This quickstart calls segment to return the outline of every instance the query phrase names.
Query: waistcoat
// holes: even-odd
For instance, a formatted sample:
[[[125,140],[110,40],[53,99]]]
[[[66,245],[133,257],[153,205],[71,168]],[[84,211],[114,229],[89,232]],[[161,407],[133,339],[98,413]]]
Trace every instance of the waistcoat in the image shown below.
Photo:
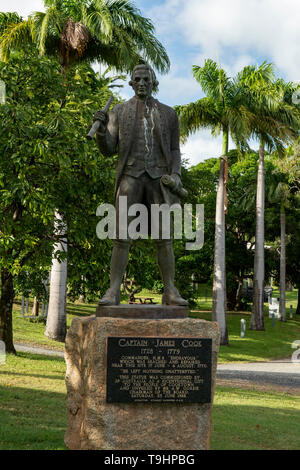
[[[138,100],[137,109],[137,115],[135,133],[132,145],[124,171],[125,174],[135,177],[138,177],[147,172],[152,179],[158,178],[167,173],[167,164],[160,145],[160,141],[157,136],[155,127],[157,119],[159,119],[159,111],[151,98],[145,101]]]

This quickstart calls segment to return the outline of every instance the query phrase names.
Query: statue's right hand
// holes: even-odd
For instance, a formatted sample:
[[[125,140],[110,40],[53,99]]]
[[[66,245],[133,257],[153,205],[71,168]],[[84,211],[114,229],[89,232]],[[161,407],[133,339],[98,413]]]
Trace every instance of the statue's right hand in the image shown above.
[[[105,112],[101,110],[100,110],[96,112],[94,116],[94,121],[101,121],[99,122],[103,125],[101,126],[106,126],[108,122],[108,114]]]

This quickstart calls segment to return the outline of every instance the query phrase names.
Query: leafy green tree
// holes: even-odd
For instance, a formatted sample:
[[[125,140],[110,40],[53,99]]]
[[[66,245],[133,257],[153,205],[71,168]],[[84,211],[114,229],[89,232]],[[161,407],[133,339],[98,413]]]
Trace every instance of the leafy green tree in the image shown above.
[[[140,11],[129,0],[83,0],[79,1],[67,0],[45,0],[46,12],[37,12],[24,21],[20,18],[13,19],[13,22],[9,22],[10,15],[4,14],[2,16],[5,27],[0,38],[0,55],[3,60],[8,60],[11,50],[20,51],[29,46],[38,50],[40,55],[54,56],[59,59],[61,70],[67,85],[67,73],[72,65],[83,61],[89,63],[99,61],[115,68],[119,71],[129,71],[141,60],[150,62],[157,69],[163,73],[169,69],[169,61],[166,51],[154,35],[154,26],[150,20],[141,16]],[[50,293],[50,304],[54,308],[49,310],[45,334],[56,340],[64,336],[65,310],[61,313],[61,305],[65,305],[65,301],[56,296],[54,301]],[[55,282],[60,282],[58,277],[51,276],[51,292],[58,290],[63,296],[65,289],[61,286],[55,288]],[[62,279],[66,279],[66,273],[62,273]],[[58,269],[52,271],[58,274]],[[62,266],[67,267],[66,261]],[[62,215],[63,221],[66,215]]]
[[[83,64],[71,70],[67,87],[63,85],[63,79],[56,61],[27,54],[25,62],[24,57],[14,57],[7,63],[0,63],[0,79],[6,83],[7,97],[6,104],[0,106],[1,127],[0,132],[0,187],[1,191],[0,208],[1,227],[0,232],[0,268],[2,277],[0,304],[0,339],[6,342],[7,351],[14,351],[12,335],[12,306],[17,280],[38,266],[46,271],[49,267],[53,245],[59,238],[53,233],[53,216],[55,209],[66,215],[68,230],[69,259],[71,274],[81,259],[81,275],[88,278],[93,270],[94,284],[101,286],[108,282],[106,271],[99,269],[99,259],[103,265],[109,264],[106,241],[100,242],[96,237],[96,209],[99,204],[107,201],[113,191],[113,161],[107,162],[97,152],[95,143],[87,143],[85,136],[87,123],[98,107],[104,104],[111,92],[98,78],[91,67]],[[82,262],[88,259],[89,263]]]

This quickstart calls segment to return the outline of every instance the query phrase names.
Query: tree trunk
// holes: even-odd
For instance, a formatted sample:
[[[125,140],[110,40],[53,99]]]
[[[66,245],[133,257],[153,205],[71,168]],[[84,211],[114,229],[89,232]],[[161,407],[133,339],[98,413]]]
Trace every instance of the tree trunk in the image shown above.
[[[286,223],[286,217],[284,208],[284,204],[282,202],[281,207],[281,241],[280,264],[280,312],[282,321],[286,321],[286,282],[286,245],[285,241]]]
[[[55,244],[53,250],[52,267],[51,271],[50,288],[49,302],[45,336],[57,341],[61,341],[64,342],[66,333],[66,300],[67,278],[67,260],[59,262],[54,255],[57,252],[67,252],[67,243],[64,237],[61,241]],[[66,227],[60,214],[55,213],[56,222],[55,223],[55,233],[59,235],[64,235],[66,232]]]
[[[32,315],[38,317],[39,313],[39,303],[36,296],[35,295],[34,299],[32,311]]]
[[[293,292],[293,283],[292,285],[291,281],[287,281],[286,284],[286,291],[289,292]]]
[[[0,341],[3,341],[5,344],[5,348],[6,352],[16,354],[13,342],[12,318],[13,302],[14,297],[13,276],[8,270],[4,269],[1,272],[1,285],[0,308]]]
[[[264,269],[265,271],[264,262],[264,207],[265,203],[264,160],[264,145],[262,141],[261,143],[259,151],[259,160],[257,184],[256,211],[256,225],[255,248],[254,270],[253,283],[253,312],[251,316],[250,329],[255,330],[264,330]]]
[[[218,322],[221,332],[221,338],[220,345],[229,345],[226,321],[226,277],[225,254],[225,214],[224,210],[225,198],[225,174],[226,156],[228,152],[228,132],[223,132],[223,155],[220,160],[220,172],[217,195],[216,206],[215,231],[214,262],[213,296],[213,301],[212,320]]]

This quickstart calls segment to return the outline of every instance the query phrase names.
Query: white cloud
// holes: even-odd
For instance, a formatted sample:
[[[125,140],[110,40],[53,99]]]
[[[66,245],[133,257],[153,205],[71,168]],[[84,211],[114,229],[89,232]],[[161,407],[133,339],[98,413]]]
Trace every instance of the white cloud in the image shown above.
[[[32,0],[28,1],[24,0],[1,0],[0,11],[5,12],[16,12],[24,18],[25,18],[31,13],[38,11],[45,11],[44,4],[43,0]]]
[[[182,159],[188,159],[188,165],[191,166],[196,165],[206,159],[214,157],[218,157],[221,155],[222,147],[222,137],[220,136],[215,138],[211,136],[210,132],[206,130],[203,130],[192,136],[188,140],[184,145],[181,145],[181,149]]]
[[[197,99],[199,99],[202,94],[200,86],[192,76],[191,72],[192,64],[189,67],[189,73],[183,76],[180,70],[180,66],[174,65],[168,75],[160,76],[159,79],[159,92],[158,96],[163,96],[165,103],[169,105],[182,104],[186,104]]]
[[[278,73],[288,80],[295,81],[300,80],[299,64],[300,48],[300,29],[299,25],[300,7],[299,0],[187,0],[166,0],[163,4],[153,7],[147,12],[154,22],[156,29],[167,49],[180,53],[180,49],[184,49],[184,55],[177,57],[177,64],[176,74],[171,74],[163,80],[162,97],[172,97],[167,93],[168,85],[170,89],[177,89],[171,85],[181,82],[182,86],[178,86],[177,103],[181,104],[198,99],[199,95],[196,91],[193,98],[185,99],[195,91],[189,79],[192,64],[203,64],[205,58],[211,58],[219,62],[229,75],[233,76],[246,65],[261,63],[264,59],[277,65]],[[204,131],[196,134],[190,138],[182,150],[190,159],[190,164],[195,164],[208,157],[220,155],[221,144],[208,133]],[[251,143],[252,148],[257,148],[256,143]],[[184,73],[179,74],[179,66]]]
[[[212,136],[209,130],[202,130],[189,137],[189,138],[185,144],[181,145],[181,149],[182,159],[188,160],[188,166],[193,166],[209,158],[217,158],[221,156],[222,152],[222,135],[215,137]],[[248,143],[253,150],[258,150],[259,145],[256,141],[252,140]],[[229,150],[235,149],[236,147],[234,143],[230,137],[229,142]]]
[[[156,24],[162,24],[161,33],[167,36],[169,27],[169,34],[175,31],[183,36],[185,43],[192,47],[199,47],[199,53],[209,57],[218,57],[222,64],[240,63],[244,64],[243,57],[261,57],[275,62],[281,72],[285,74],[288,79],[293,80],[299,79],[300,34],[299,21],[300,5],[298,0],[238,0],[188,0],[167,0],[164,4],[151,10],[156,19]]]

